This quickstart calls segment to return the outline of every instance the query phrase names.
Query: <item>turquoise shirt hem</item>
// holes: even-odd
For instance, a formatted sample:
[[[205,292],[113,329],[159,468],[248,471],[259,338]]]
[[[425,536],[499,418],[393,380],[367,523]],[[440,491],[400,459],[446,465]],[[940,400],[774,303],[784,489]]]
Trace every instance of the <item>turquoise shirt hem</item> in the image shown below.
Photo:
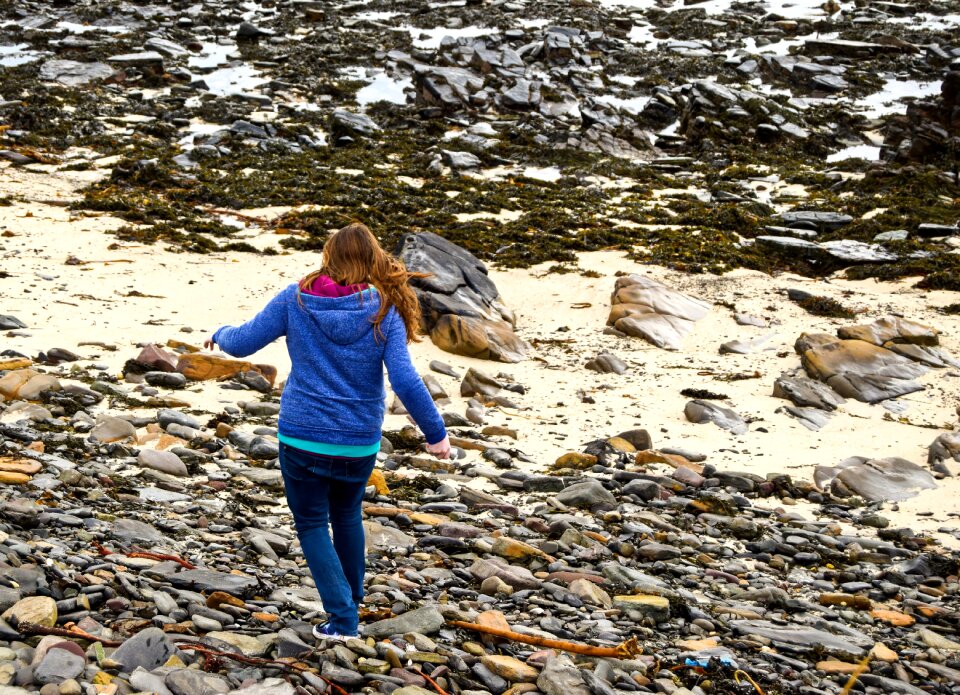
[[[330,456],[349,457],[363,457],[377,454],[380,449],[380,442],[369,445],[355,445],[333,444],[304,440],[278,434],[279,441],[295,448],[313,453]]]

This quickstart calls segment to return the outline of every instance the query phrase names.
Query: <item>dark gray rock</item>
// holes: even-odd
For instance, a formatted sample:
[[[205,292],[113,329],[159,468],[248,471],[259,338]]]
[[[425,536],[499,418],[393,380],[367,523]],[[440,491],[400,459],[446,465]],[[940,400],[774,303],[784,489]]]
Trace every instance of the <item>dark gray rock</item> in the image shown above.
[[[851,223],[854,219],[849,215],[840,213],[816,211],[789,211],[780,213],[779,218],[788,226],[800,226],[825,231],[830,231],[838,229]]]
[[[375,135],[381,131],[381,128],[371,119],[368,116],[351,112],[342,109],[338,109],[334,111],[331,122],[331,133],[335,139],[343,136],[360,135],[370,137]]]
[[[226,680],[216,675],[192,669],[179,668],[170,672],[164,679],[165,686],[175,695],[220,695],[230,692],[232,689]]]
[[[612,493],[604,487],[598,480],[591,479],[586,481],[569,486],[557,494],[557,499],[565,505],[585,508],[616,507],[616,499]]]
[[[865,457],[851,457],[834,466],[817,466],[814,473],[814,480],[819,489],[829,489],[840,496],[858,495],[871,502],[884,500],[891,501],[899,501],[915,496],[920,490],[936,488],[936,483],[929,472],[907,460],[896,457],[881,459],[869,459]]]
[[[144,379],[149,385],[174,389],[184,388],[188,382],[184,375],[177,372],[152,371],[144,374]]]
[[[210,592],[215,591],[223,591],[238,596],[248,596],[259,585],[255,577],[230,574],[206,569],[194,569],[176,573],[169,576],[169,581],[175,586],[196,591]]]
[[[371,623],[363,627],[364,636],[380,639],[394,635],[415,632],[426,635],[432,634],[440,630],[446,622],[436,606],[428,605],[402,614],[396,617]]]
[[[130,674],[139,667],[145,670],[150,671],[163,665],[177,651],[175,647],[162,630],[154,627],[143,630],[127,640],[111,655],[112,659],[120,664],[123,671]]]
[[[157,413],[157,420],[161,427],[166,429],[172,424],[176,424],[197,430],[201,429],[201,423],[193,417],[180,411],[172,409],[160,409]]]
[[[41,67],[39,75],[41,80],[57,82],[67,86],[79,86],[109,78],[114,74],[115,70],[105,63],[99,62],[92,62],[88,63],[69,60],[54,59],[46,61]]]
[[[687,403],[684,410],[685,417],[691,422],[700,424],[710,422],[735,434],[745,434],[748,430],[748,425],[740,416],[733,411],[706,400],[697,399]]]
[[[773,397],[788,399],[796,406],[803,408],[816,408],[827,411],[833,411],[846,400],[829,387],[821,382],[802,376],[790,376],[785,374],[778,377],[774,385]]]
[[[601,373],[613,373],[619,375],[625,373],[628,369],[628,365],[615,355],[608,352],[601,352],[598,356],[588,361],[585,365],[587,369]]]
[[[838,634],[827,629],[839,629],[836,625],[822,621],[818,627],[812,627],[797,625],[780,625],[764,620],[741,620],[731,622],[736,633],[747,635],[757,635],[770,640],[776,645],[790,651],[806,652],[821,650],[827,653],[856,658],[862,656],[865,651],[864,647],[871,646],[873,642],[870,637],[849,628]]]

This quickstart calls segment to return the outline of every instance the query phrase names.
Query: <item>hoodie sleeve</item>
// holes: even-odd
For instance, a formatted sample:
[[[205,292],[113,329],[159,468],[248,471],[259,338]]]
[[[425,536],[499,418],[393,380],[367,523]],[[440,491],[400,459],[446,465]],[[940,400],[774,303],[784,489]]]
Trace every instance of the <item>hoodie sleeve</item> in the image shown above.
[[[290,301],[296,301],[291,292],[292,284],[273,298],[254,318],[240,326],[223,326],[214,333],[213,340],[223,351],[234,357],[245,357],[258,351],[278,338],[286,334],[288,305]]]
[[[406,342],[406,330],[402,319],[395,309],[391,309],[386,320],[386,342],[384,358],[392,388],[424,434],[429,444],[435,444],[443,440],[447,433],[442,419],[423,381],[412,362]]]

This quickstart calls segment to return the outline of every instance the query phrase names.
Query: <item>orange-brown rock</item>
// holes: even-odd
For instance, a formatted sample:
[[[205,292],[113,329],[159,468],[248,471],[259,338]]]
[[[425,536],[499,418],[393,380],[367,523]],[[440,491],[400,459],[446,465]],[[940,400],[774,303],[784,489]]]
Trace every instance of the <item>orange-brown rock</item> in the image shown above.
[[[18,370],[9,372],[0,378],[0,392],[4,397],[12,399],[18,395],[20,388],[40,373],[32,369],[20,369]]]
[[[0,472],[11,473],[17,473],[29,476],[34,475],[40,471],[42,467],[39,462],[29,459],[15,459],[7,457],[0,457]]]
[[[379,495],[389,495],[389,488],[385,479],[382,471],[378,469],[374,469],[368,479],[367,486],[373,486]]]
[[[495,610],[489,610],[480,613],[477,617],[475,621],[477,625],[505,630],[511,630],[510,626],[503,613]],[[491,635],[481,634],[481,640],[488,645],[493,645],[499,639]]]
[[[881,642],[877,642],[870,652],[870,657],[873,659],[892,663],[900,659],[899,658],[898,654]]]
[[[472,317],[444,313],[436,322],[430,332],[430,338],[437,347],[451,353],[470,357],[507,362],[519,362],[526,358],[528,347],[513,331],[513,327],[506,323],[496,323]]]
[[[854,339],[869,342],[879,346],[888,342],[912,344],[926,346],[935,346],[939,344],[940,330],[903,318],[889,316],[877,320],[870,324],[841,327],[836,332],[841,339]]]
[[[849,663],[836,660],[825,660],[817,663],[816,668],[827,673],[836,674],[851,674],[861,670],[858,664]]]
[[[208,596],[206,603],[209,608],[216,609],[223,605],[227,605],[237,607],[244,607],[244,601],[225,592],[221,591],[215,591]]]
[[[699,474],[703,474],[703,466],[692,462],[680,455],[663,453],[657,450],[645,450],[637,452],[635,459],[635,463],[639,465],[645,465],[658,463],[668,465],[675,468],[684,467],[693,470]]]
[[[392,507],[372,505],[362,507],[362,511],[369,516],[381,516],[391,518],[398,515],[404,511],[397,507]]]
[[[822,593],[818,599],[821,605],[828,606],[840,606],[852,608],[860,610],[868,610],[873,606],[871,601],[867,596],[836,593]]]
[[[10,358],[0,360],[0,371],[16,370],[30,367],[33,364],[31,359],[25,358]]]
[[[598,460],[596,456],[591,454],[576,452],[568,452],[558,457],[552,467],[554,470],[569,468],[577,470],[583,470],[588,469],[595,465]]]
[[[234,360],[201,353],[193,353],[180,356],[176,369],[190,379],[200,381],[230,377],[244,371],[256,371],[263,375],[272,385],[275,380],[277,373],[274,367],[267,365],[256,365],[246,361]]]
[[[197,353],[201,351],[200,347],[174,339],[169,339],[165,346],[175,350],[191,353]]]
[[[31,477],[21,473],[0,471],[0,484],[7,485],[20,485],[25,484],[29,481]]]
[[[874,609],[869,614],[876,619],[897,627],[908,627],[914,624],[917,620],[912,616],[898,611],[887,609]]]

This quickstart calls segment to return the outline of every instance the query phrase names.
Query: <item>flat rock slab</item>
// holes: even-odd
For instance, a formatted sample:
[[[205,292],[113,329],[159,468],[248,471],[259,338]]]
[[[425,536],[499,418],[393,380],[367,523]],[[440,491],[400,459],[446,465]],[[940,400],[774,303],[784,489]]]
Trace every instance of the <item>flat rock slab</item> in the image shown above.
[[[383,620],[367,625],[363,629],[364,635],[378,639],[397,634],[405,634],[409,632],[415,632],[426,635],[437,632],[445,624],[445,620],[435,605],[428,605],[423,607],[400,615],[396,617]]]
[[[836,466],[818,466],[814,473],[814,481],[820,489],[825,489],[829,486],[832,491],[843,496],[854,493],[871,502],[884,500],[891,501],[899,501],[915,496],[920,490],[937,488],[936,482],[929,472],[913,463],[901,458],[870,459],[863,457],[850,457]]]
[[[396,548],[407,548],[415,545],[416,539],[400,530],[396,528],[386,526],[375,521],[368,520],[363,522],[363,526],[366,542],[366,548],[369,550],[373,549]]]
[[[684,410],[685,417],[691,422],[699,424],[711,422],[722,428],[730,431],[735,434],[744,434],[749,430],[748,425],[738,414],[733,411],[706,400],[697,399],[687,403]]]
[[[824,383],[802,376],[792,376],[785,374],[776,379],[772,396],[789,400],[796,406],[802,408],[815,408],[826,411],[833,411],[846,400]]]
[[[113,536],[124,541],[142,543],[153,543],[161,541],[165,539],[164,534],[150,524],[134,519],[118,519],[109,526],[109,533]]]
[[[832,416],[830,412],[815,408],[808,407],[786,406],[784,409],[787,413],[798,420],[803,426],[812,431],[818,431],[828,424]]]
[[[828,231],[838,229],[851,223],[854,219],[849,215],[840,213],[817,211],[789,211],[779,214],[780,219],[788,226],[799,225],[824,231]]]
[[[801,652],[820,650],[830,653],[851,657],[861,657],[865,651],[864,647],[873,643],[869,637],[850,629],[843,636],[821,629],[798,625],[781,625],[762,620],[742,620],[732,622],[733,630],[744,635],[755,635],[770,640],[778,647]]]
[[[270,601],[281,605],[294,607],[303,613],[318,612],[323,612],[324,608],[318,592],[316,588],[303,586],[294,588],[290,587],[284,587],[274,590],[270,595]]]
[[[890,316],[882,318],[868,324],[841,327],[837,331],[838,337],[842,339],[859,340],[865,341],[881,347],[889,342],[910,344],[926,346],[935,346],[939,344],[940,330],[903,318]]]
[[[869,403],[874,403],[922,390],[924,386],[913,380],[929,371],[928,367],[896,353],[863,340],[836,340],[811,347],[801,352],[801,362],[808,375],[826,383],[841,396]]]
[[[626,335],[643,338],[655,346],[672,350],[680,350],[682,339],[693,329],[693,324],[706,316],[710,310],[710,305],[703,300],[683,294],[647,277],[635,274],[617,279],[611,302],[612,306],[607,323]]]
[[[232,574],[203,569],[197,569],[184,571],[169,575],[169,581],[175,586],[196,591],[222,591],[237,596],[245,596],[253,592],[258,585],[257,580],[250,576]]]
[[[832,241],[822,242],[819,247],[833,258],[839,261],[853,264],[866,263],[882,263],[896,261],[900,257],[895,253],[891,252],[880,245],[845,239]]]
[[[41,80],[52,81],[68,86],[77,86],[105,79],[113,75],[115,70],[105,63],[99,62],[86,63],[69,60],[56,60],[47,60],[41,67],[39,76]]]
[[[719,350],[720,354],[751,354],[762,348],[775,334],[770,334],[747,340],[735,339],[721,344]]]

